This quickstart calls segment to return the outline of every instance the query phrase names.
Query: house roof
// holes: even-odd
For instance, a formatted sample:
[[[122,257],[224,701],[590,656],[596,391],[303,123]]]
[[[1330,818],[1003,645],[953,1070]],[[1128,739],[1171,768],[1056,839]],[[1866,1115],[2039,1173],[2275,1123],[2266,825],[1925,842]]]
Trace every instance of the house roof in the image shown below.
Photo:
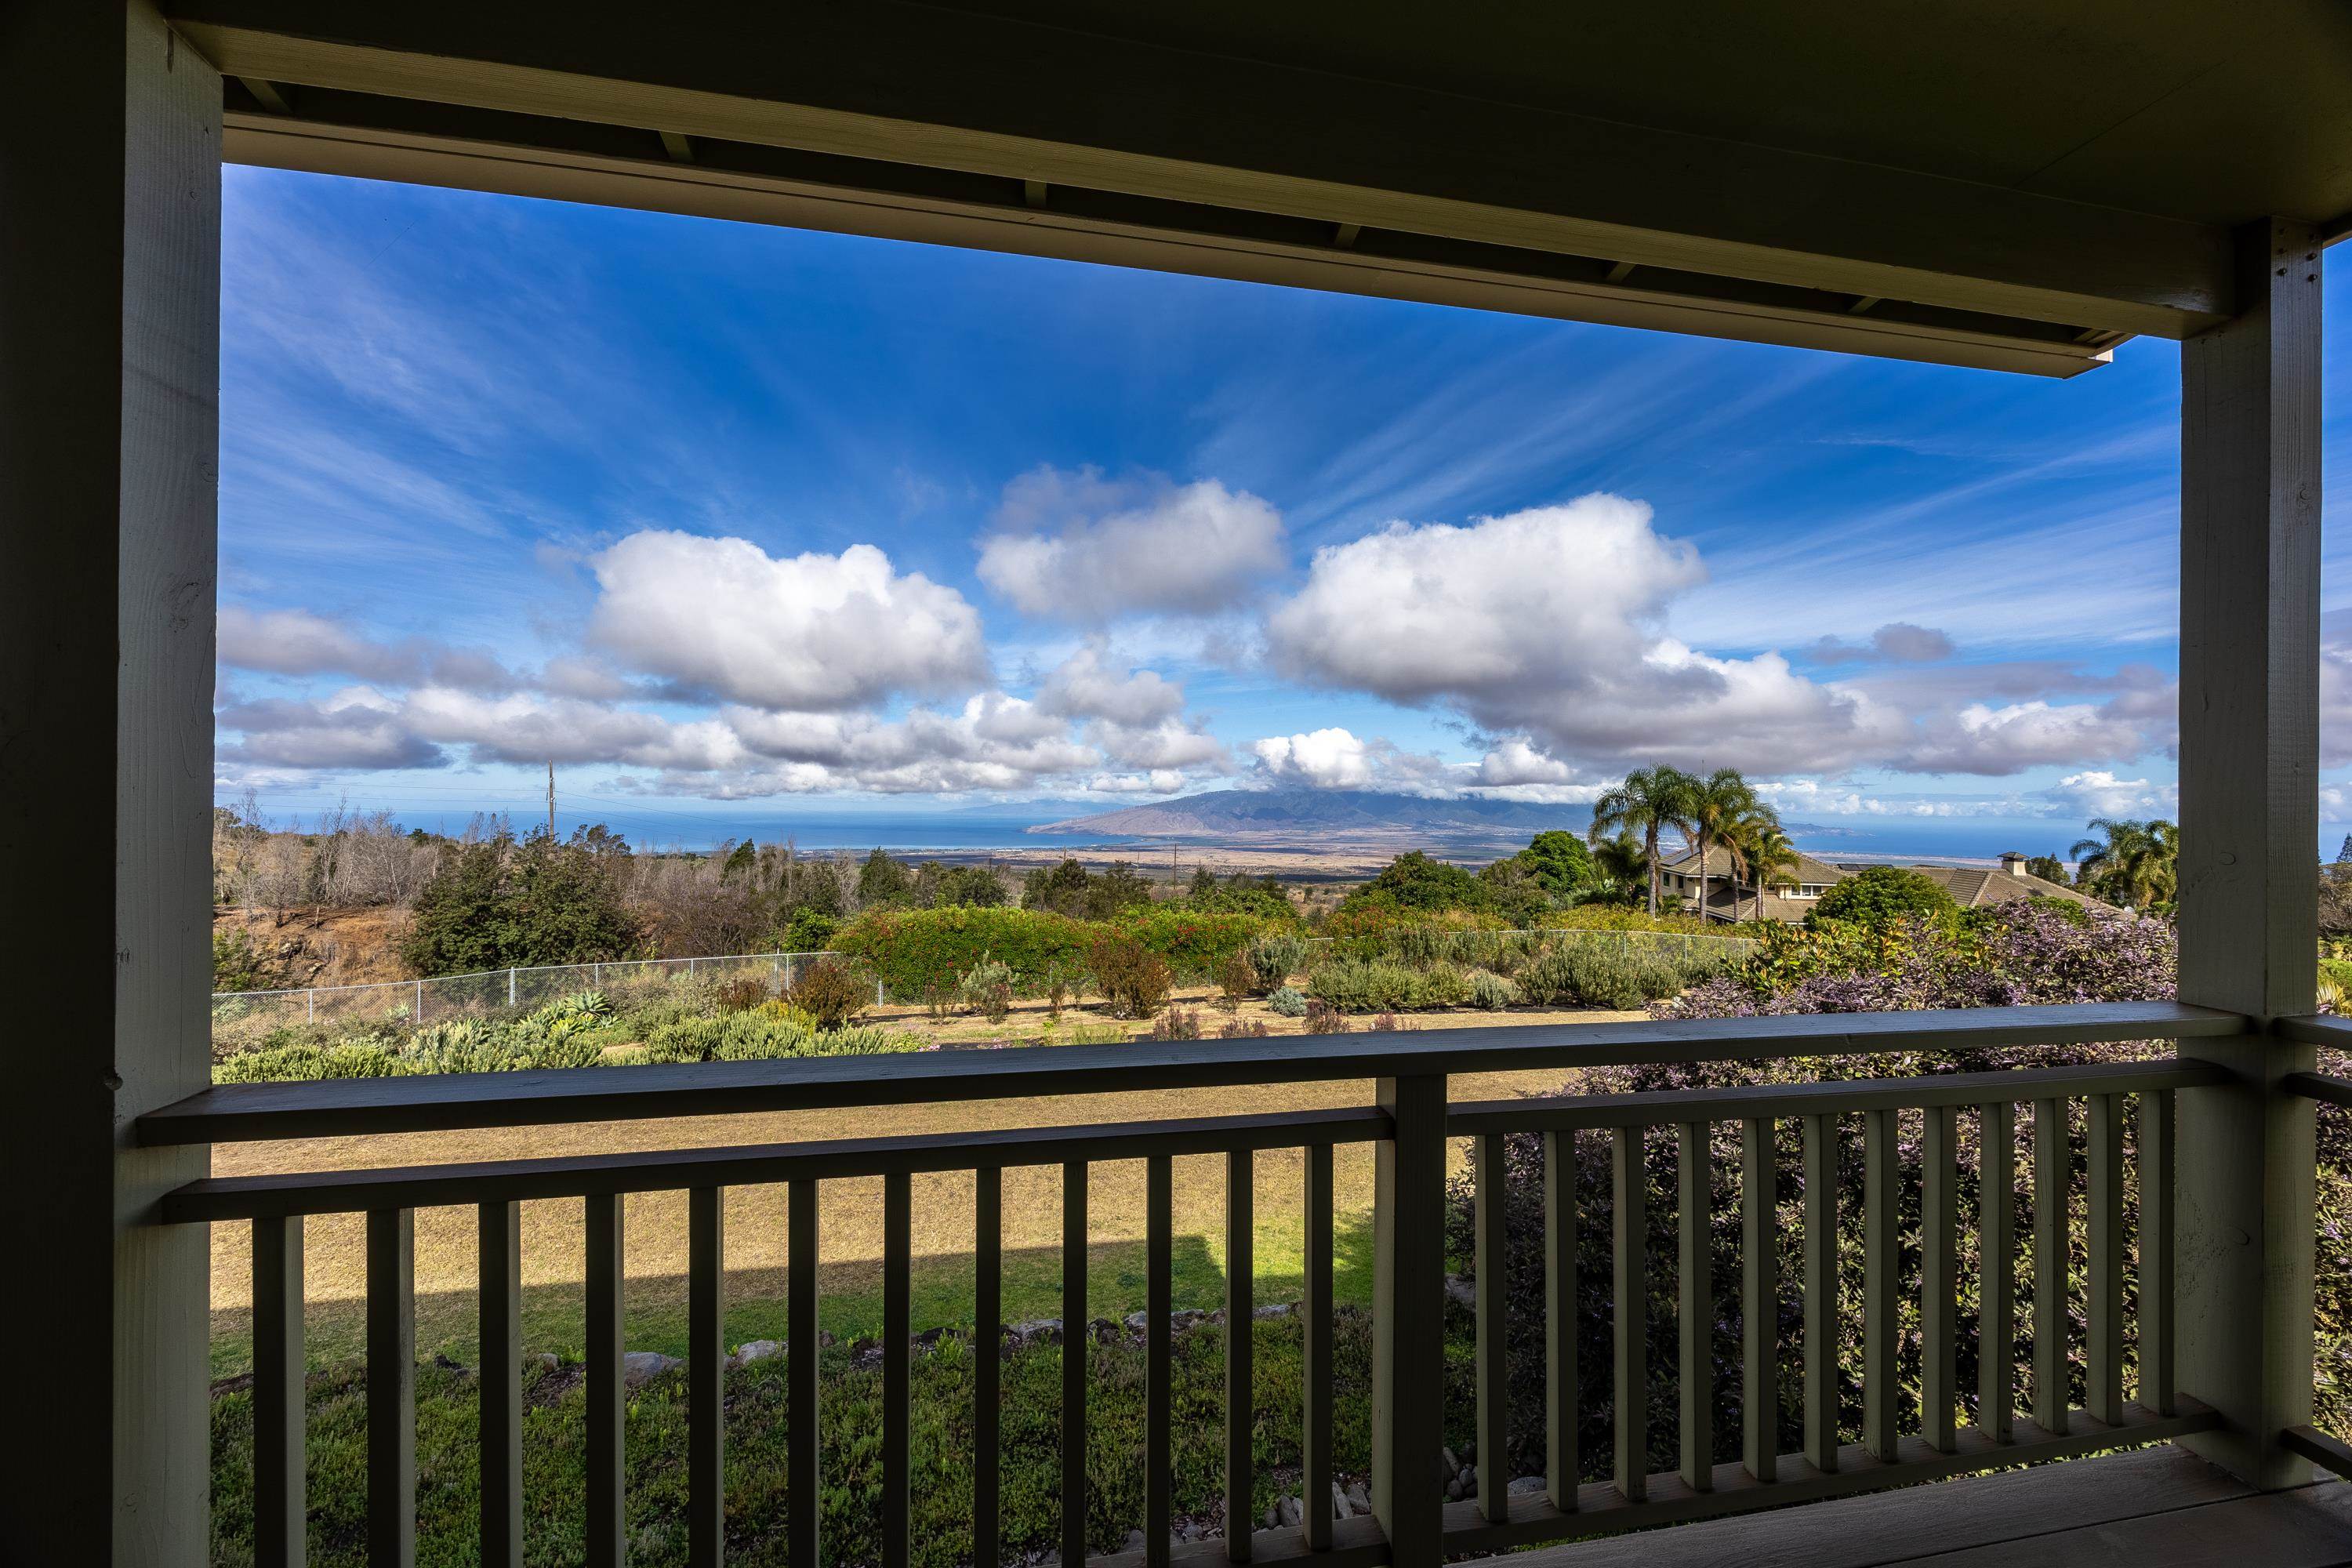
[[[2030,874],[2016,874],[1999,868],[1943,867],[1922,865],[1908,868],[1943,886],[1962,908],[1974,908],[2033,897],[2050,898],[2087,905],[2097,902],[2076,890]]]
[[[1794,868],[1782,868],[1781,878],[1791,884],[1811,885],[1834,883],[1851,873],[1800,851]],[[1706,874],[1710,879],[1733,877],[1737,868],[1731,856],[1722,846],[1710,846],[1706,858]],[[1686,850],[1680,858],[1661,861],[1662,871],[1692,878],[1698,874],[1698,858],[1695,851]]]

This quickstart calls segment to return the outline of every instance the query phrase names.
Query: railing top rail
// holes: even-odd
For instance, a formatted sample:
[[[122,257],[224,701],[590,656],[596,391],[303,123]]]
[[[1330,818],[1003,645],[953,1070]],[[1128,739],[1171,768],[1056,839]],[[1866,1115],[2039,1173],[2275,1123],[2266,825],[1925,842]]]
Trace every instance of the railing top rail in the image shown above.
[[[1456,1104],[1448,1110],[1448,1135],[1471,1136],[1536,1131],[1558,1131],[1854,1113],[1869,1110],[2021,1102],[2033,1100],[2212,1086],[2231,1081],[2232,1075],[2219,1064],[2185,1058],[1799,1084],[1775,1084],[1640,1094],[1548,1097]]]
[[[2279,1017],[2273,1022],[2273,1032],[2280,1037],[2301,1043],[2326,1046],[2340,1049],[2352,1049],[2352,1018],[2334,1014]]]
[[[2158,1002],[1512,1026],[929,1053],[215,1086],[138,1119],[137,1142],[151,1146],[952,1101],[1623,1064],[1948,1050],[2242,1034],[2247,1022],[2236,1013]]]
[[[802,1180],[991,1169],[1370,1142],[1390,1135],[1392,1118],[1376,1106],[1250,1115],[643,1152],[614,1154],[200,1179],[165,1195],[161,1216],[167,1223],[212,1221],[781,1183]]]

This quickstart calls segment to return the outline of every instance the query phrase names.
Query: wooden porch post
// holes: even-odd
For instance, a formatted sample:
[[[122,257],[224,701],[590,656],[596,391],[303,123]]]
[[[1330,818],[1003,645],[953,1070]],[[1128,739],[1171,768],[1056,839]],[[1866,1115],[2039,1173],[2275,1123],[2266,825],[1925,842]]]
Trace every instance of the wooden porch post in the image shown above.
[[[0,8],[0,61],[15,89],[0,100],[0,855],[13,896],[0,903],[0,943],[38,968],[11,990],[7,1095],[0,1098],[0,1243],[28,1287],[0,1294],[0,1341],[16,1348],[12,1402],[38,1425],[38,1440],[16,1445],[5,1557],[31,1563],[200,1564],[207,1549],[207,1240],[205,1227],[154,1225],[157,1194],[207,1171],[205,1149],[131,1149],[131,1119],[205,1085],[215,558],[221,79],[142,0],[14,0]]]
[[[2314,1009],[2317,839],[2321,285],[2317,233],[2306,224],[2269,219],[2238,232],[2235,318],[2183,343],[2179,999],[2269,1019]],[[2181,1053],[2227,1064],[2239,1077],[2235,1087],[2184,1090],[2178,1096],[2179,1375],[2181,1390],[2218,1408],[2228,1426],[2188,1445],[2252,1483],[2272,1489],[2306,1479],[2309,1466],[2279,1447],[2281,1429],[2308,1420],[2313,1403],[2314,1125],[2312,1102],[2277,1090],[2281,1075],[2313,1066],[2313,1048],[2265,1037],[2184,1042]]]

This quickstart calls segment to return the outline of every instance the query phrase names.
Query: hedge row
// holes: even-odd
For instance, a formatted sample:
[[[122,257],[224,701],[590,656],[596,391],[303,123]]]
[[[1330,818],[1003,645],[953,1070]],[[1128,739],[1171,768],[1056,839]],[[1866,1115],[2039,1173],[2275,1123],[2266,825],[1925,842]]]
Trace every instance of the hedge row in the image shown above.
[[[1132,935],[1166,960],[1180,980],[1201,981],[1213,978],[1219,966],[1270,924],[1252,915],[1152,910],[1134,912],[1108,921],[1083,921],[1045,911],[1013,908],[954,907],[929,910],[868,912],[835,934],[832,947],[868,967],[896,1001],[919,1001],[933,988],[951,992],[961,974],[986,960],[1002,963],[1011,970],[1016,995],[1042,994],[1057,975],[1075,991],[1087,975],[1089,944],[1097,937],[1117,930]]]

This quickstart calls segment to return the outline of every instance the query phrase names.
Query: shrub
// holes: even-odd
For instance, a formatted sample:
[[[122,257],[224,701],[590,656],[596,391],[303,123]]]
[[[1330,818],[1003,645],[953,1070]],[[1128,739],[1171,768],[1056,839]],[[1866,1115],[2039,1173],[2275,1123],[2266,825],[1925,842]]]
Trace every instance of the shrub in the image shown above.
[[[872,987],[852,964],[834,956],[821,957],[803,970],[784,995],[787,1003],[813,1016],[820,1028],[838,1028],[873,1003]]]
[[[764,1059],[906,1051],[924,1048],[919,1037],[876,1027],[819,1029],[806,1014],[789,1007],[774,1006],[664,1026],[645,1042],[648,1060],[658,1063]]]
[[[1088,946],[1088,961],[1098,992],[1109,1001],[1116,1016],[1131,1018],[1150,1017],[1166,1004],[1173,981],[1169,961],[1146,947],[1140,939],[1128,931],[1101,931]]]
[[[1306,1015],[1309,1006],[1308,997],[1302,991],[1285,984],[1273,992],[1267,999],[1269,1007],[1276,1014],[1287,1017],[1299,1017]]]
[[[242,930],[214,932],[212,939],[213,964],[212,989],[215,992],[245,992],[268,989],[274,976],[269,963],[255,946],[249,934]]]
[[[1374,1016],[1370,1027],[1377,1032],[1409,1032],[1418,1028],[1419,1025],[1401,1022],[1396,1014],[1384,1012]]]
[[[1197,1009],[1170,1008],[1156,1020],[1150,1037],[1160,1041],[1196,1040],[1202,1037],[1200,1016]]]
[[[1256,1019],[1244,1020],[1236,1018],[1228,1021],[1219,1027],[1218,1035],[1220,1038],[1266,1037],[1270,1032],[1265,1021]]]
[[[1229,956],[1220,967],[1217,977],[1220,994],[1218,1005],[1229,1015],[1238,1011],[1239,1003],[1256,990],[1256,972],[1244,954],[1237,952]]]
[[[1507,979],[1485,969],[1474,969],[1467,972],[1465,978],[1470,1005],[1484,1010],[1497,1010],[1507,1007],[1517,1000],[1517,988]]]
[[[1193,981],[1213,980],[1227,959],[1243,951],[1263,930],[1264,922],[1252,915],[1234,913],[1203,913],[1180,908],[1134,910],[1119,915],[1110,923],[1136,937],[1145,948],[1163,957],[1176,976]]]
[[[1266,931],[1251,939],[1243,948],[1243,955],[1253,972],[1257,994],[1268,994],[1283,986],[1289,976],[1306,964],[1309,950],[1307,940],[1292,931]]]
[[[1571,1004],[1622,1010],[1675,994],[1685,985],[1679,967],[1664,956],[1604,939],[1570,939],[1549,947],[1520,973],[1517,983],[1523,998],[1540,1005]]]
[[[1459,866],[1432,858],[1424,852],[1416,850],[1399,855],[1370,881],[1351,890],[1342,901],[1343,910],[1370,905],[1414,910],[1482,909],[1487,902],[1489,889],[1472,873]]]
[[[957,991],[959,998],[967,1009],[982,1014],[993,1023],[1001,1023],[1010,1012],[1013,996],[1013,975],[1009,966],[994,959],[985,958],[958,977]]]
[[[1958,917],[1958,906],[1945,888],[1917,872],[1892,866],[1874,866],[1830,886],[1806,915],[1805,923],[1810,926],[1837,919],[1881,928],[1905,920],[1922,920],[1948,923]]]
[[[951,985],[954,978],[992,957],[1009,967],[1016,994],[1043,984],[1049,973],[1075,974],[1086,963],[1087,940],[1095,929],[1075,920],[1034,910],[970,906],[929,910],[869,911],[835,936],[835,950],[858,961],[897,997],[923,998],[931,985]]]
[[[216,1083],[283,1082],[401,1076],[412,1070],[395,1053],[382,1047],[372,1045],[329,1046],[297,1045],[238,1053],[214,1066],[211,1080]]]
[[[753,976],[744,976],[720,984],[717,989],[717,1006],[723,1011],[743,1011],[758,1005],[768,1000],[770,995],[767,983]]]
[[[1305,1009],[1306,1032],[1312,1035],[1332,1034],[1349,1032],[1350,1026],[1345,1016],[1318,999],[1308,1001]]]

